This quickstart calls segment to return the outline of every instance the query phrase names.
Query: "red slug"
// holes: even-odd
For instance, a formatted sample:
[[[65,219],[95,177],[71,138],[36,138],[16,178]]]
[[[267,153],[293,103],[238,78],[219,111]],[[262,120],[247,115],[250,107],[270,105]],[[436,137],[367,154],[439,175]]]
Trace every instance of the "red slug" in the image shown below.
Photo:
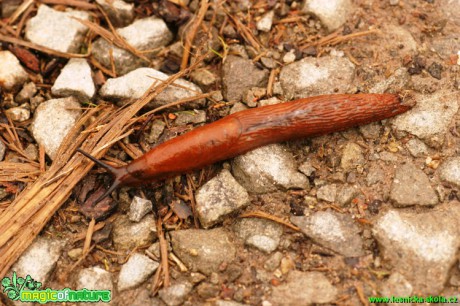
[[[233,114],[207,125],[195,129],[185,134],[158,145],[142,156],[125,166],[116,168],[103,163],[80,149],[77,150],[96,163],[105,168],[114,176],[114,182],[107,192],[96,201],[97,202],[109,194],[117,187],[121,185],[136,186],[163,179],[194,170],[219,161],[226,160],[264,145],[345,130],[348,128],[381,120],[406,112],[413,106],[413,102],[404,101],[400,96],[393,94],[334,94],[311,97],[283,103],[245,110]]]

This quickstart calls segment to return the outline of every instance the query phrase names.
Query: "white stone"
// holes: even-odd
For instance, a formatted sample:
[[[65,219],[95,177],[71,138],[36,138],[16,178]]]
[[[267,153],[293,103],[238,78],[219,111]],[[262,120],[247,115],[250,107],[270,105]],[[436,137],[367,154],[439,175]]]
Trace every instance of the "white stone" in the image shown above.
[[[138,253],[134,253],[129,259],[122,267],[119,275],[118,282],[118,291],[122,291],[133,288],[139,285],[144,282],[147,278],[153,274],[160,264],[152,260],[148,257]]]
[[[268,32],[270,31],[272,26],[274,14],[274,11],[270,11],[264,15],[257,23],[256,26],[259,31]]]
[[[74,96],[85,102],[93,97],[95,93],[95,86],[91,74],[91,68],[85,59],[72,58],[62,70],[51,89],[53,95],[60,96]]]
[[[0,87],[1,87],[9,91],[14,90],[18,88],[30,78],[24,68],[20,65],[19,60],[9,51],[0,51]]]

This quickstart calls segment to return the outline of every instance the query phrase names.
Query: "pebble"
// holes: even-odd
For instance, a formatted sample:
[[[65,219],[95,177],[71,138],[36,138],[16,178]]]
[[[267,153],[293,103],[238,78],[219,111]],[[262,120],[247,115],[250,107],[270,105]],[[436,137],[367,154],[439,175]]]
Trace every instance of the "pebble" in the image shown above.
[[[51,159],[55,158],[59,147],[67,134],[74,126],[81,114],[80,105],[74,97],[69,97],[67,98],[53,99],[42,103],[36,108],[31,128],[33,136],[39,145],[43,145],[46,153]]]
[[[190,123],[197,124],[206,122],[206,112],[203,110],[194,110],[192,111],[183,111],[175,113],[177,117],[174,121],[174,125],[179,126],[185,125]]]
[[[317,272],[309,272],[291,271],[288,275],[286,282],[276,287],[273,287],[271,296],[268,300],[276,305],[303,305],[327,303],[332,303],[337,299],[338,293],[337,288],[333,286],[323,273]]]
[[[280,265],[283,255],[280,251],[274,253],[265,261],[264,266],[264,268],[268,271],[272,272],[276,270]]]
[[[413,292],[413,287],[406,279],[402,274],[396,272],[391,274],[389,278],[384,282],[381,285],[379,289],[380,293],[384,296],[411,296]],[[410,305],[412,304],[407,304]]]
[[[257,20],[256,26],[258,30],[264,32],[268,32],[271,30],[273,22],[274,15],[274,11],[270,11],[264,15],[258,22]]]
[[[394,179],[392,185],[391,184],[390,199],[396,207],[402,207],[414,205],[418,205],[422,206],[427,205],[434,205],[438,204],[438,198],[435,192],[431,186],[430,181],[426,174],[412,163],[409,162],[398,167],[397,167]]]
[[[223,75],[222,80],[224,92],[223,90],[224,98],[228,101],[240,101],[245,93],[245,92],[254,87],[266,87],[268,81],[269,71],[266,69],[260,69],[255,66],[252,60],[243,58],[238,56],[231,55],[227,57],[223,67],[222,73]]]
[[[113,224],[113,242],[117,250],[128,250],[137,247],[151,244],[157,239],[156,224],[155,220],[153,215],[149,214],[144,217],[141,221],[137,222],[131,222],[126,215],[119,215]]]
[[[258,148],[235,158],[232,163],[232,168],[234,176],[242,186],[254,193],[264,193],[278,190],[279,186],[285,189],[295,188],[308,190],[310,188],[308,180],[304,175],[297,171],[297,166],[293,156],[286,148],[279,144],[273,144]]]
[[[84,20],[89,20],[89,15],[87,12],[75,10],[68,10],[64,12],[58,11],[53,9],[48,6],[41,4],[38,9],[37,14],[33,17],[29,19],[26,25],[25,34],[26,39],[34,43],[60,52],[79,53],[83,41],[88,28],[71,17],[75,17]]]
[[[83,249],[81,248],[75,248],[68,251],[67,254],[71,260],[76,261],[80,258],[83,253]]]
[[[215,74],[210,71],[206,69],[196,69],[190,73],[190,77],[193,82],[200,86],[204,89],[208,88],[212,85],[216,83],[218,79],[217,78]]]
[[[144,255],[136,253],[130,257],[126,263],[122,265],[119,275],[118,280],[118,291],[122,291],[133,288],[141,284],[145,281],[155,272],[159,265],[159,263],[150,259],[150,258]]]
[[[9,117],[12,120],[18,122],[23,122],[29,119],[30,119],[30,111],[28,108],[21,106],[17,107],[13,107],[9,109],[5,110],[5,112]]]
[[[292,49],[283,56],[283,61],[285,64],[289,64],[294,62],[296,58],[295,51],[296,50]]]
[[[161,299],[169,306],[174,306],[183,305],[188,295],[191,291],[193,286],[190,282],[186,281],[183,281],[176,283],[164,288],[160,289],[158,293]]]
[[[460,202],[454,202],[424,213],[405,212],[396,210],[386,211],[374,224],[373,233],[378,242],[384,258],[393,267],[392,272],[402,274],[413,287],[414,292],[424,295],[439,294],[448,279],[450,270],[457,260],[456,254],[460,245]],[[433,271],[431,274],[426,271]]]
[[[341,166],[344,170],[348,171],[354,169],[358,166],[363,165],[365,162],[364,154],[363,153],[363,149],[358,144],[350,142],[346,144],[345,148],[343,150],[341,158]]]
[[[352,186],[347,184],[343,184],[338,188],[337,195],[335,201],[342,206],[348,205],[355,197],[359,195],[359,190],[354,186]]]
[[[307,162],[302,163],[299,167],[299,171],[303,173],[304,174],[309,177],[313,175],[316,171],[316,168],[312,166],[310,162],[307,161]]]
[[[134,197],[130,205],[130,209],[128,215],[129,220],[134,222],[138,222],[148,213],[152,211],[152,202],[149,200],[140,197],[134,196]]]
[[[62,240],[53,240],[38,236],[32,243],[12,267],[10,271],[7,275],[10,276],[14,270],[18,274],[16,275],[25,278],[28,274],[36,281],[46,284],[59,258],[66,243]]]
[[[291,216],[290,221],[299,227],[304,234],[320,245],[340,254],[347,257],[358,257],[364,255],[363,244],[362,238],[360,235],[361,230],[353,219],[348,215],[330,211],[320,211],[308,216]]]
[[[71,58],[61,71],[51,89],[52,95],[63,97],[70,96],[74,96],[84,103],[92,99],[95,93],[95,86],[91,74],[91,68],[85,59],[77,58]]]
[[[451,157],[446,160],[446,161],[442,163],[441,167],[439,168],[440,176],[441,180],[445,181],[455,186],[460,187],[460,157]]]
[[[121,0],[95,0],[102,8],[107,14],[111,22],[114,27],[122,27],[126,26],[132,22],[134,18],[134,4],[129,4]]]
[[[18,59],[9,51],[0,51],[0,83],[2,88],[8,91],[15,91],[30,78],[25,70],[21,65]]]
[[[245,207],[250,204],[249,196],[246,190],[236,181],[228,170],[224,169],[216,176],[199,188],[196,194],[196,211],[201,224],[204,228],[208,228],[220,222],[224,217],[237,211]]]
[[[366,177],[366,184],[367,186],[371,186],[380,182],[384,182],[386,177],[386,173],[385,172],[380,165],[374,163],[370,165],[367,176]]]
[[[3,142],[3,141],[0,140],[0,161],[4,161],[3,160],[5,156],[6,150],[6,146]]]
[[[327,184],[329,185],[325,185],[318,188],[317,192],[316,196],[317,195],[318,200],[320,200],[328,202],[335,202],[335,201],[337,194],[337,185],[335,184]]]
[[[407,132],[416,136],[430,146],[434,148],[440,148],[444,142],[445,134],[447,133],[449,125],[458,110],[458,105],[456,95],[452,92],[439,91],[431,95],[418,95],[415,97],[417,104],[414,108],[407,112],[396,117],[392,122],[393,127],[398,135],[402,136]]]
[[[174,253],[194,272],[200,272],[209,276],[212,272],[218,271],[220,266],[224,263],[230,263],[236,258],[236,248],[233,242],[231,242],[229,234],[223,228],[216,228],[209,230],[191,229],[185,230],[181,230],[170,232],[171,242]]]
[[[326,1],[318,0],[307,0],[302,9],[303,13],[312,14],[318,17],[322,23],[331,32],[337,29],[343,25],[347,20],[352,11],[352,4],[350,0],[330,0]]]
[[[230,110],[230,113],[228,114],[231,114],[248,109],[248,108],[245,104],[238,102],[239,103],[235,103]]]
[[[31,82],[24,84],[23,88],[21,90],[15,97],[15,101],[20,104],[29,102],[30,98],[31,98],[37,93],[37,89],[35,83]]]
[[[117,29],[116,32],[130,45],[140,51],[152,50],[161,47],[165,46],[171,42],[173,35],[163,20],[154,16],[146,18],[139,19],[127,27]],[[112,68],[112,57],[116,72],[120,75],[123,75],[146,64],[145,61],[128,51],[113,45],[102,38],[98,38],[93,44],[92,55],[103,65],[108,68]],[[150,83],[154,80],[151,78]]]
[[[280,73],[280,81],[287,100],[323,94],[331,94],[336,92],[348,92],[354,76],[355,66],[345,57],[324,56],[319,58],[308,57],[283,67]]]
[[[111,290],[111,299],[114,299],[113,292],[113,281],[111,273],[101,268],[97,267],[88,267],[90,268],[85,268],[79,271],[76,284],[76,289],[82,289],[84,288],[88,290]],[[97,303],[91,303],[91,305],[95,305],[99,306],[108,305],[102,301]]]
[[[411,77],[408,72],[407,68],[402,67],[397,69],[393,74],[379,82],[369,89],[369,93],[384,93],[389,91],[387,90],[397,91],[395,92],[403,91],[407,86],[407,85],[411,79]],[[414,39],[411,37],[412,41]]]
[[[414,157],[422,157],[427,155],[428,153],[428,148],[425,143],[420,140],[416,138],[411,138],[405,145],[410,154]]]
[[[280,224],[267,220],[255,218],[245,218],[235,221],[234,229],[238,237],[244,240],[246,245],[252,246],[265,253],[270,254],[278,248],[283,230],[282,226]]]
[[[159,71],[152,68],[139,68],[121,77],[108,79],[106,83],[102,87],[99,92],[103,98],[119,101],[130,99],[137,99],[141,97],[152,84],[158,80],[166,80],[169,76]],[[157,96],[148,105],[148,107],[153,108],[157,107],[186,98],[189,98],[202,93],[201,89],[196,85],[183,79],[179,79],[172,83],[178,86],[169,86]],[[194,107],[205,102],[203,98],[194,103],[188,104],[190,107]]]

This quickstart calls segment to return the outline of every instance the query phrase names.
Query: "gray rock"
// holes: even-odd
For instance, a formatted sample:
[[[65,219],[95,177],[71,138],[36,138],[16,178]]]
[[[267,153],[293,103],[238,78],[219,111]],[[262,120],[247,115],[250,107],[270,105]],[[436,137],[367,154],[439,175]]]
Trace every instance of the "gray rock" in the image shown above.
[[[169,76],[159,71],[152,68],[139,68],[121,77],[109,79],[107,81],[100,90],[100,95],[104,98],[117,101],[129,99],[139,99],[153,83],[166,80]],[[189,98],[202,93],[201,89],[194,84],[183,79],[178,79],[172,85],[168,87],[156,97],[153,101],[148,104],[148,107],[153,108],[158,107],[185,98]],[[195,103],[189,104],[193,107],[205,102],[202,98]]]
[[[376,184],[380,182],[384,182],[386,177],[386,174],[384,170],[377,164],[372,164],[369,168],[368,174],[367,174],[366,178],[366,182],[367,186],[370,186]]]
[[[220,228],[208,230],[193,229],[174,231],[170,233],[172,247],[175,254],[193,271],[198,271],[210,276],[212,272],[218,271],[219,267],[222,263],[229,263],[235,259],[236,255],[236,248],[230,240],[230,237],[224,229]]]
[[[153,215],[148,215],[143,218],[140,222],[135,223],[130,221],[126,215],[119,215],[113,224],[113,240],[116,250],[125,250],[132,249],[139,246],[149,245],[157,239],[156,224],[155,220]]]
[[[239,103],[235,103],[230,110],[230,114],[231,114],[248,109],[248,108],[245,104],[238,102]]]
[[[134,253],[129,259],[121,268],[120,273],[118,279],[118,291],[122,291],[133,288],[143,283],[149,277],[153,274],[158,267],[159,263],[150,259],[150,258],[144,255],[138,253]]]
[[[183,281],[171,285],[171,286],[160,289],[158,293],[161,299],[169,306],[173,306],[182,305],[190,292],[191,292],[193,285],[187,281]]]
[[[239,237],[244,240],[247,245],[252,246],[268,254],[276,250],[280,242],[280,239],[283,232],[283,228],[280,224],[267,220],[263,219],[251,218],[238,219],[234,226],[234,230]]]
[[[237,211],[242,208],[246,207],[250,203],[249,196],[246,190],[236,181],[228,170],[224,169],[222,172],[202,186],[196,193],[196,211],[201,223],[204,228],[208,228],[213,225],[219,222],[226,216]]]
[[[379,138],[380,137],[380,133],[382,129],[382,128],[381,124],[377,122],[375,122],[362,126],[360,126],[359,129],[360,132],[366,140],[375,140]]]
[[[27,73],[20,63],[18,59],[9,51],[0,51],[0,83],[2,88],[8,91],[13,91],[17,89],[29,79],[29,77]]]
[[[110,290],[112,294],[110,299],[113,299],[113,285],[112,274],[105,270],[98,267],[89,267],[91,268],[86,268],[79,271],[77,278],[76,287],[77,290],[84,288],[90,290]],[[97,306],[107,305],[107,303],[102,301],[97,303],[92,303],[92,305],[99,305]]]
[[[264,87],[267,85],[269,73],[266,69],[261,70],[257,68],[251,60],[236,56],[230,55],[227,58],[223,66],[222,75],[223,73],[223,80],[224,96],[227,101],[241,100],[246,91],[247,91],[253,87]]]
[[[166,24],[162,19],[155,17],[150,17],[137,20],[127,27],[117,29],[116,32],[130,45],[140,51],[152,50],[161,47],[165,46],[172,40],[173,36]],[[108,42],[102,38],[98,38],[93,44],[92,55],[105,67],[110,68],[112,63],[111,56],[112,53],[115,69],[119,75],[123,75],[146,64],[145,61],[128,51],[117,47]],[[151,78],[150,82],[154,81]]]
[[[262,106],[273,105],[277,104],[282,103],[282,101],[276,97],[274,97],[267,99],[263,99],[259,101],[259,105]]]
[[[20,104],[24,103],[29,102],[30,98],[31,98],[36,94],[37,90],[35,83],[31,82],[29,82],[24,85],[20,92],[16,95],[15,100],[16,102]]]
[[[455,94],[451,92],[439,91],[432,95],[420,95],[416,96],[417,105],[411,110],[395,118],[392,122],[393,126],[397,133],[408,132],[416,136],[432,147],[436,148],[440,148],[444,142],[444,139],[451,121],[458,110],[457,98]]]
[[[5,110],[5,112],[9,117],[12,120],[18,122],[22,122],[27,120],[30,119],[30,111],[28,108],[21,106],[17,107],[13,107],[9,109]]]
[[[290,220],[296,225],[300,227],[302,232],[314,241],[319,244],[347,257],[356,257],[364,255],[363,244],[362,238],[359,234],[360,230],[353,219],[348,215],[341,214],[336,212],[328,211],[319,211],[310,216],[291,216]]]
[[[157,142],[157,141],[163,132],[166,125],[164,121],[160,120],[154,120],[152,123],[149,134],[148,134],[145,136],[148,143],[149,142],[151,144]]]
[[[6,150],[6,146],[3,142],[3,141],[0,140],[0,161],[4,161],[3,160],[5,156]]]
[[[303,173],[304,174],[309,177],[315,172],[316,172],[316,168],[312,166],[310,162],[307,161],[303,163],[299,166],[299,171]]]
[[[283,67],[280,74],[280,80],[287,99],[294,99],[323,94],[338,92],[347,92],[353,79],[355,67],[346,57],[340,57],[327,56],[318,58],[308,57]]]
[[[134,4],[129,4],[121,0],[95,0],[102,8],[107,14],[113,26],[117,27],[121,27],[126,26],[132,22],[134,18]]]
[[[424,213],[403,212],[395,210],[390,210],[379,218],[374,224],[373,233],[379,244],[384,258],[394,267],[393,271],[401,274],[412,284],[414,291],[424,295],[439,294],[448,279],[449,271],[457,260],[456,256],[460,243],[460,203],[453,202],[437,209]]]
[[[397,168],[393,182],[391,186],[390,199],[394,204],[396,206],[401,207],[413,205],[434,205],[438,204],[438,198],[430,183],[429,179],[425,173],[414,165],[409,162]]]
[[[65,12],[61,12],[53,9],[41,3],[35,16],[29,19],[26,25],[25,37],[32,42],[61,52],[79,53],[81,45],[88,28],[73,18],[74,17],[84,20],[89,20],[89,15],[87,12],[74,10],[68,10]]]
[[[369,90],[370,93],[386,93],[389,89],[394,92],[398,92],[403,91],[406,87],[411,78],[406,68],[398,68],[391,76],[377,83],[371,88]],[[413,41],[416,47],[414,39],[410,36],[411,40]],[[405,45],[404,43],[399,45]],[[410,33],[407,34],[410,35]]]
[[[365,163],[365,159],[363,153],[363,149],[358,144],[350,142],[351,143],[347,143],[342,153],[341,162],[341,167],[345,170],[351,170],[356,168],[357,166],[362,165]]]
[[[445,181],[458,187],[460,187],[460,157],[451,157],[446,160],[441,166],[439,170],[441,180]]]
[[[191,123],[197,124],[200,123],[206,122],[206,112],[202,110],[196,110],[192,111],[183,111],[175,113],[177,117],[174,122],[174,124],[178,126],[185,125]]]
[[[132,201],[130,205],[130,209],[128,214],[129,220],[134,222],[138,222],[148,213],[152,211],[152,201],[148,200],[135,196]]]
[[[77,97],[80,101],[85,102],[92,99],[95,93],[95,86],[91,74],[91,68],[85,59],[74,58],[69,60],[60,73],[51,89],[53,95],[62,97],[71,96]]]
[[[428,154],[428,148],[425,143],[424,143],[417,138],[411,138],[405,145],[408,150],[413,157],[420,157],[424,156]]]
[[[207,88],[216,83],[217,82],[217,78],[215,74],[206,69],[196,69],[190,73],[190,77],[193,82],[197,84],[203,88]]]
[[[259,31],[265,32],[269,32],[271,29],[273,22],[274,15],[274,11],[270,11],[264,15],[258,22],[257,20],[256,26]]]
[[[164,303],[161,302],[160,298],[156,297],[151,297],[151,290],[149,290],[146,285],[146,288],[140,288],[136,290],[136,294],[134,298],[127,296],[128,300],[125,303],[125,305],[128,304],[131,306],[164,306]],[[119,303],[119,305],[123,305],[123,303]]]
[[[332,285],[323,273],[317,272],[309,272],[291,271],[288,276],[285,283],[279,286],[273,287],[272,296],[268,299],[276,305],[303,305],[327,303],[332,303],[337,298],[338,292],[337,288]]]
[[[335,184],[327,184],[329,185],[324,185],[318,188],[317,192],[317,196],[318,200],[320,200],[328,202],[335,202],[337,194],[337,185]]]
[[[14,271],[18,274],[16,275],[24,278],[29,275],[35,280],[44,283],[46,283],[60,256],[65,245],[65,241],[61,240],[52,240],[38,236],[12,267],[8,276],[11,276],[12,272]]]
[[[398,160],[398,156],[396,154],[388,152],[389,151],[384,151],[379,154],[379,159],[386,162],[391,164],[395,164]]]
[[[380,286],[380,291],[379,293],[383,296],[411,296],[413,291],[413,287],[406,279],[402,274],[396,272],[391,274],[389,278]]]
[[[311,14],[317,16],[330,32],[334,31],[344,24],[347,20],[352,10],[352,4],[350,0],[330,0],[326,2],[319,0],[307,0],[302,10],[303,12]]]
[[[337,195],[335,201],[342,206],[348,205],[358,194],[359,196],[359,190],[354,186],[349,185],[347,184],[343,184],[338,188]]]
[[[302,174],[297,171],[297,167],[293,155],[280,144],[273,144],[258,148],[235,158],[232,163],[232,168],[235,178],[248,190],[255,193],[263,193],[272,191],[276,191],[280,187],[287,189],[294,188],[309,189],[309,183],[307,178]]]
[[[41,103],[36,109],[31,127],[32,133],[37,143],[44,146],[46,154],[52,159],[54,159],[60,145],[67,134],[71,130],[81,114],[80,105],[75,98],[71,97],[66,98],[54,99]]]
[[[278,268],[280,264],[283,257],[283,254],[280,252],[275,252],[265,261],[264,266],[264,267],[266,270],[271,272]]]

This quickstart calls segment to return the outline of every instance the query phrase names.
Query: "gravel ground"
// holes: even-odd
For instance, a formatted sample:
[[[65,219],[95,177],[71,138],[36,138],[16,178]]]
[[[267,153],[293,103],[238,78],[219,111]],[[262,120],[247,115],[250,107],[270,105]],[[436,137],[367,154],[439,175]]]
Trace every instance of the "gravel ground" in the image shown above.
[[[204,10],[207,1],[78,1],[73,4],[65,0],[19,8],[20,1],[1,1],[0,54],[0,171],[8,163],[31,163],[39,160],[39,152],[45,152],[48,166],[56,159],[59,146],[85,108],[107,101],[119,106],[142,96],[154,80],[164,80],[201,56],[205,57],[191,73],[177,80],[140,112],[192,97],[191,102],[167,109],[134,126],[139,132],[125,138],[109,149],[106,160],[130,162],[133,148],[142,153],[158,144],[237,111],[315,95],[339,93],[395,93],[412,95],[418,103],[413,109],[394,118],[318,137],[265,146],[237,157],[176,178],[137,188],[121,187],[111,195],[110,212],[97,220],[88,253],[83,255],[85,234],[91,225],[84,202],[97,187],[107,185],[111,178],[102,171],[91,171],[11,269],[24,278],[27,274],[43,284],[41,288],[112,290],[112,305],[307,305],[311,304],[370,305],[369,297],[430,297],[460,298],[460,131],[459,94],[460,84],[460,2],[447,0],[396,0],[366,1],[356,0],[214,1]],[[96,2],[105,11],[120,37],[138,52],[131,52],[116,42],[112,44],[88,28],[88,21],[110,29]],[[28,183],[0,178],[0,214]],[[10,144],[7,125],[17,126],[23,154]],[[34,45],[11,44],[12,30],[20,28],[19,38]],[[56,52],[88,55],[67,60]],[[55,51],[35,50],[38,45]],[[195,33],[191,49],[186,44]],[[13,304],[5,295],[2,303]]]

